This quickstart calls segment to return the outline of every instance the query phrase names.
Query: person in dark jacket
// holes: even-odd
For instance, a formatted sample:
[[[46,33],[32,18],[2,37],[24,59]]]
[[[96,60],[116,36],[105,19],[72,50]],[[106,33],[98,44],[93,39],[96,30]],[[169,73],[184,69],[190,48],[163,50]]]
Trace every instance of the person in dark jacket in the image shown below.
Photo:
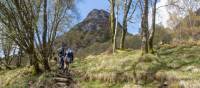
[[[59,59],[60,69],[64,69],[64,57],[66,56],[64,44],[62,44],[62,46],[58,53]]]
[[[74,58],[74,56],[73,52],[71,48],[68,48],[67,53],[67,61],[70,63],[72,63]]]

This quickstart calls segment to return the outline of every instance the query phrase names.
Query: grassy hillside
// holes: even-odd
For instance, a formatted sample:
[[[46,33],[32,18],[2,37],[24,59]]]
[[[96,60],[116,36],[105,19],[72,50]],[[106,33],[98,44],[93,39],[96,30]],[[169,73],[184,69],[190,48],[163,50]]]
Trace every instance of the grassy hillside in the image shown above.
[[[157,87],[166,85],[170,88],[199,88],[200,86],[200,79],[199,81],[200,75],[200,57],[199,53],[200,49],[200,46],[194,45],[187,45],[175,46],[163,45],[158,51],[156,55],[152,55],[150,54],[142,56],[140,51],[118,51],[118,53],[114,55],[109,55],[104,53],[100,55],[94,56],[88,56],[86,59],[82,60],[76,60],[75,63],[71,66],[73,70],[75,70],[78,74],[77,80],[79,80],[80,84],[83,88],[141,88],[145,87],[152,88],[157,88]]]
[[[28,66],[17,68],[10,70],[0,70],[0,88],[31,88],[29,87],[34,88],[46,88],[47,86],[51,86],[55,83],[51,80],[53,80],[53,77],[56,73],[56,67],[55,63],[54,65],[51,65],[52,69],[52,71],[50,72],[45,72],[41,74],[37,75],[34,75],[32,71],[33,71],[33,67],[32,66]]]
[[[170,88],[200,88],[200,57],[199,50],[200,52],[200,46],[195,44],[189,44],[191,45],[185,44],[187,45],[164,45],[158,49],[155,55],[149,54],[141,56],[141,50],[134,50],[136,51],[128,50],[122,51],[118,50],[116,54],[112,55],[105,52],[99,55],[91,55],[84,59],[80,59],[76,58],[74,63],[71,65],[71,69],[74,74],[74,78],[79,86],[82,88],[157,88],[166,85]],[[50,72],[35,76],[31,75],[32,67],[26,67],[22,68],[18,68],[13,70],[4,71],[0,71],[0,88],[26,88],[31,85],[39,87],[43,86],[43,87],[47,86],[54,84],[52,78],[55,74],[55,69]],[[51,65],[54,66],[56,65]]]

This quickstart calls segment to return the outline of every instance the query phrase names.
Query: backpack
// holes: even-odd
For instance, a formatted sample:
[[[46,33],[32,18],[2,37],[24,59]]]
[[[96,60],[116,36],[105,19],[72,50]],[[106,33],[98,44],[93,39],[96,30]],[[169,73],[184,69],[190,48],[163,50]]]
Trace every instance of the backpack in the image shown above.
[[[65,56],[65,53],[64,48],[61,48],[60,52],[59,50],[59,57]]]
[[[71,62],[72,64],[74,56],[73,53],[71,49],[68,49],[67,53],[67,57],[70,64]]]

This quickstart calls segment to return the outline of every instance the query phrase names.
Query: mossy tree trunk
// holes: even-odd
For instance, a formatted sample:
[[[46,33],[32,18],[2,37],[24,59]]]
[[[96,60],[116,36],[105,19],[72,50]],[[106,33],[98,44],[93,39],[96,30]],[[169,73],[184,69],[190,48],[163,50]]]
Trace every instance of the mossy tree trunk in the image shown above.
[[[116,25],[115,20],[116,20],[115,17],[115,0],[110,0],[110,27],[112,35],[112,42],[113,46],[112,44],[113,49],[113,53],[114,51],[115,53],[116,43],[114,43],[115,27],[115,23]]]
[[[132,0],[125,0],[124,3],[124,12],[123,21],[123,25],[122,30],[123,28],[122,33],[122,34],[120,42],[120,49],[124,49],[125,39],[127,32],[127,23],[128,13],[129,13],[132,2]]]
[[[151,53],[154,53],[153,47],[153,43],[155,31],[156,30],[155,26],[156,16],[156,8],[157,0],[155,0],[153,5],[152,18],[152,31],[149,38],[149,49]]]
[[[118,24],[118,20],[119,10],[120,2],[118,0],[116,3],[117,8],[116,9],[116,13],[115,26],[114,36],[113,49],[113,53],[115,53],[117,46],[117,38]]]
[[[142,27],[142,48],[143,54],[150,52],[149,51],[149,47],[148,40],[149,36],[148,25],[148,0],[144,0],[144,8],[142,16],[141,29]]]
[[[41,61],[43,61],[44,69],[48,71],[50,70],[50,68],[48,60],[48,52],[49,52],[47,48],[48,44],[47,43],[47,29],[48,31],[47,26],[47,0],[44,0],[43,9],[44,9],[43,16],[43,22],[44,20],[43,28],[42,41],[43,39],[42,53],[43,60]]]
[[[19,48],[17,59],[17,61],[16,66],[19,67],[21,66],[21,62],[22,54],[22,49]]]
[[[34,44],[34,30],[31,30],[29,31],[32,36],[30,38],[30,45],[28,49],[26,49],[27,54],[28,53],[30,61],[31,59],[31,64],[34,68],[34,74],[38,74],[42,72],[42,71],[39,66],[39,60],[36,54]]]

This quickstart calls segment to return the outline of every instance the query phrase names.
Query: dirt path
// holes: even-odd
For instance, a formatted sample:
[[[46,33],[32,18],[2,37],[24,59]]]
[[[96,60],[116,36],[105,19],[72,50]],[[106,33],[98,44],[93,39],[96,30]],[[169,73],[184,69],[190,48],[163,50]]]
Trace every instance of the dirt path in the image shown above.
[[[53,88],[79,88],[77,85],[77,84],[73,78],[74,77],[72,72],[71,71],[64,73],[62,71],[58,71],[53,79],[55,83],[53,86]]]

